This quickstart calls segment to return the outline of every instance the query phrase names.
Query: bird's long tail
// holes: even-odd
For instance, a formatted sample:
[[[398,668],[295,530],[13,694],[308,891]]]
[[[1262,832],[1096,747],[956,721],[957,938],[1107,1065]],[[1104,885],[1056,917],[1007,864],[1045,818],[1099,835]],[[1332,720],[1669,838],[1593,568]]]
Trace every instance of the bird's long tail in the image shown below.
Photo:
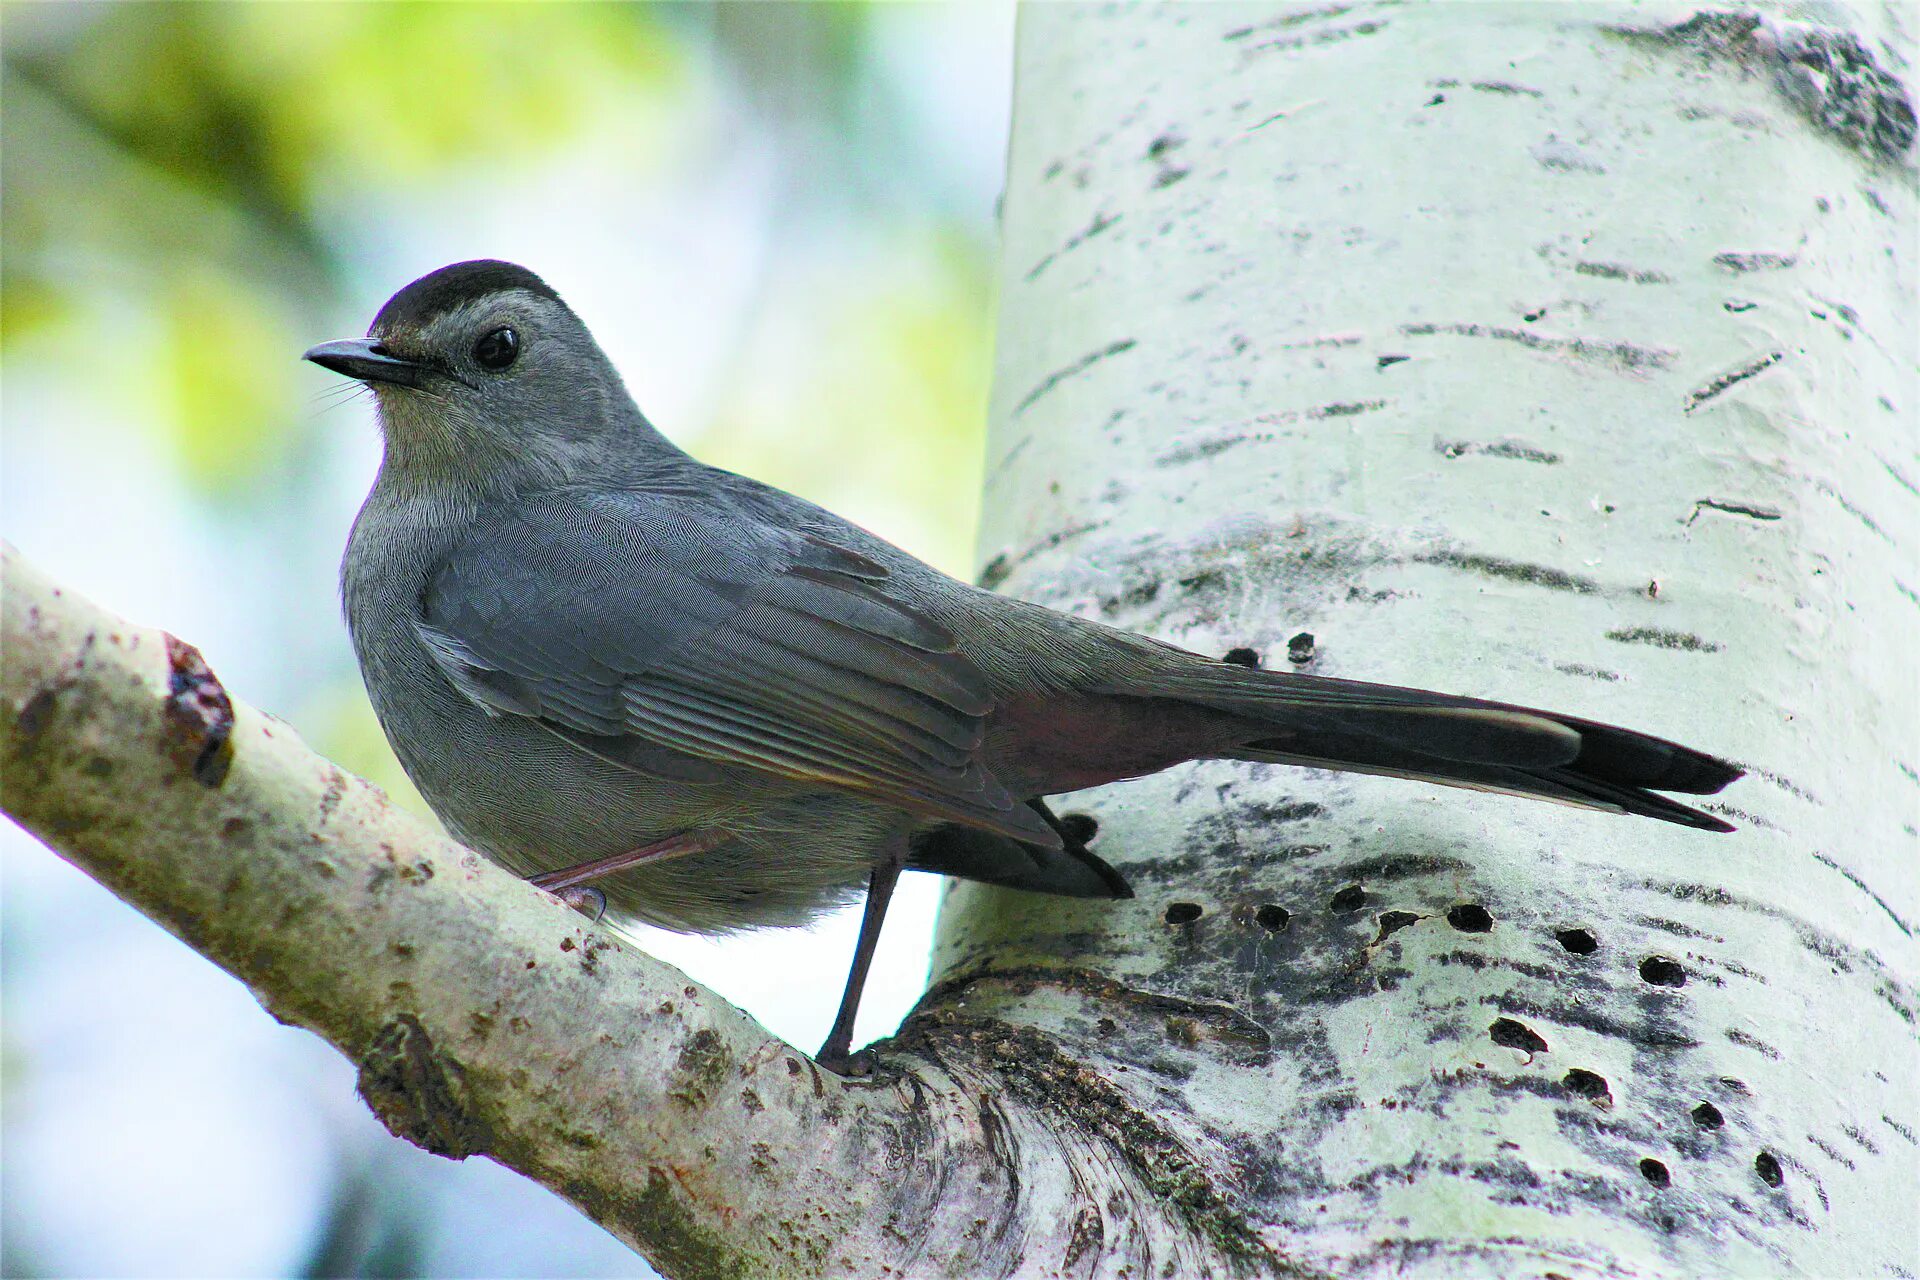
[[[1249,736],[1210,754],[1232,758],[1378,774],[1550,800],[1593,809],[1642,815],[1704,830],[1731,832],[1731,824],[1659,794],[1664,791],[1696,795],[1715,794],[1745,772],[1739,766],[1664,739],[1559,713],[1415,689],[1259,670],[1200,659],[1158,672],[1148,688],[1127,690],[1215,709],[1246,723]]]

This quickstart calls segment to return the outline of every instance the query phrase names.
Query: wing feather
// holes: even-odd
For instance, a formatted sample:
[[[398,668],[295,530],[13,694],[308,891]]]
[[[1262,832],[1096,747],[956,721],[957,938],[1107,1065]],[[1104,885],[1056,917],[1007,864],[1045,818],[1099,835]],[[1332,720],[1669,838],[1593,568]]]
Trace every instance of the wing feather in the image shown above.
[[[549,494],[523,500],[478,528],[438,566],[422,595],[421,642],[455,687],[493,714],[530,716],[588,755],[664,776],[698,777],[716,764],[856,790],[916,811],[1050,845],[1058,839],[992,777],[979,758],[994,692],[945,625],[892,589],[887,568],[822,536],[781,529],[685,489]]]

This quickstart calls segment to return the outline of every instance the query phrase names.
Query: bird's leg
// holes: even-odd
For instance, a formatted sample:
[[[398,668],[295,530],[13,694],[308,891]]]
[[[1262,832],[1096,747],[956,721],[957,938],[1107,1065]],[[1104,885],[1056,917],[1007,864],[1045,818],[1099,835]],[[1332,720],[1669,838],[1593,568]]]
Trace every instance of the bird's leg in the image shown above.
[[[529,884],[563,897],[574,887],[638,866],[646,865],[706,851],[723,842],[727,837],[722,832],[684,832],[648,845],[529,877]]]
[[[905,858],[905,842],[891,842],[885,856],[872,872],[857,944],[839,1009],[826,1041],[815,1057],[818,1063],[839,1075],[866,1074],[850,1053],[855,1018],[890,900]]]

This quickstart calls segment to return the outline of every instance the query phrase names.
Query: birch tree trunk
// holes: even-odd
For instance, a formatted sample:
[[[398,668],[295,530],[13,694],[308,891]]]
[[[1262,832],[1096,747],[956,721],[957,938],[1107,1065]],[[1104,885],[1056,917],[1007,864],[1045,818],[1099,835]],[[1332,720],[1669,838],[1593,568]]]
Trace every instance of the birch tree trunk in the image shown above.
[[[1916,596],[1912,110],[1893,75],[1914,53],[1900,10],[1825,10],[1851,28],[1641,7],[1033,7],[1021,29],[983,578],[1008,590],[1241,658],[1549,705],[1668,734],[1743,759],[1754,774],[1714,807],[1743,827],[1730,837],[1388,780],[1212,763],[1070,799],[1141,893],[1132,903],[1072,903],[956,884],[945,902],[932,989],[862,1082],[832,1078],[697,985],[405,818],[225,691],[190,646],[108,616],[7,557],[1,753],[9,814],[360,1064],[363,1095],[396,1133],[450,1156],[486,1154],[556,1189],[672,1275],[1913,1275],[1916,1144],[1916,699],[1910,650]]]
[[[1020,29],[983,575],[1004,590],[1216,653],[1246,647],[1276,666],[1489,696],[1589,714],[1735,755],[1754,773],[1714,808],[1743,828],[1731,838],[1389,780],[1205,763],[1077,798],[1141,896],[1117,908],[1060,904],[956,884],[944,912],[934,988],[975,1018],[1040,1028],[1195,1151],[1262,1241],[1338,1274],[1915,1274],[1916,1096],[1916,529],[1913,111],[1895,79],[1914,56],[1912,9],[1826,7],[1853,28],[1652,5],[1030,6]],[[1072,1193],[1050,1216],[1112,1250],[1138,1228]]]

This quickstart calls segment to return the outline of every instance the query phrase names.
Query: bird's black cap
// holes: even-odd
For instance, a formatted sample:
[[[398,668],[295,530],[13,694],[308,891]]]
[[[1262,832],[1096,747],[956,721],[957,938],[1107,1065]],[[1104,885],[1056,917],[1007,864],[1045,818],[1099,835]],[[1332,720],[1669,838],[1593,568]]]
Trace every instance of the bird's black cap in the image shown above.
[[[558,294],[539,277],[522,266],[500,260],[482,259],[456,263],[436,270],[410,283],[390,298],[375,317],[372,330],[379,331],[394,325],[422,328],[438,316],[457,307],[505,290],[522,290],[566,306]]]

